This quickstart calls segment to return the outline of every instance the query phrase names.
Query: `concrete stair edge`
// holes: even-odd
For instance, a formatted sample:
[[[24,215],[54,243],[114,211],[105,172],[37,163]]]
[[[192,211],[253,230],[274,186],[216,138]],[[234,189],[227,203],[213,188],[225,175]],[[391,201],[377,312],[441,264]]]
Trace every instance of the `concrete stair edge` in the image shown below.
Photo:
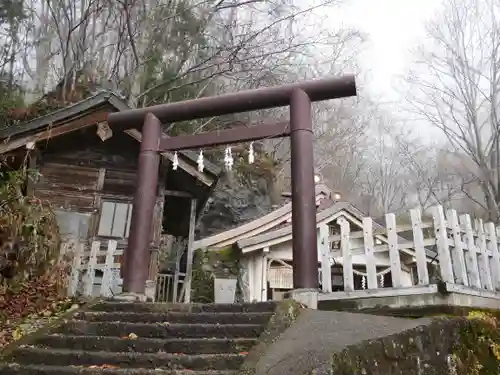
[[[9,364],[0,364],[0,373],[3,375],[64,375],[238,375],[240,371],[236,370],[210,371],[176,370],[147,369],[127,368],[94,368],[74,366],[61,366],[39,365],[21,365],[14,362]]]
[[[175,369],[220,370],[237,370],[246,356],[236,353],[202,354],[193,354],[187,355],[175,353],[154,353],[118,352],[90,352],[67,349],[57,349],[49,348],[47,349],[28,347],[16,349],[13,353],[12,358],[16,363],[29,365],[37,364],[41,365],[46,364],[64,366],[97,366],[108,365],[127,368]]]
[[[248,351],[258,342],[258,338],[187,338],[181,339],[137,338],[133,340],[126,340],[120,337],[108,336],[69,336],[57,334],[43,336],[34,342],[31,347],[62,349],[70,347],[76,350],[93,351],[102,351],[109,350],[115,352],[125,352],[133,350],[139,353],[147,353],[163,351],[176,353],[195,354],[238,353]]]
[[[165,322],[190,324],[188,323],[223,324],[265,324],[273,314],[272,312],[122,312],[85,311],[77,313],[73,316],[73,320],[84,320],[90,322],[107,322],[140,323],[156,323]]]

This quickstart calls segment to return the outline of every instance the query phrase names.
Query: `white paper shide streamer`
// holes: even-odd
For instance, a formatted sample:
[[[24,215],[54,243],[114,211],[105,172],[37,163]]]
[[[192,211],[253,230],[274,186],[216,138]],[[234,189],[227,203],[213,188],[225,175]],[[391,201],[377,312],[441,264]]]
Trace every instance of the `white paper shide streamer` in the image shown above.
[[[231,147],[227,147],[225,151],[224,163],[227,171],[231,171],[233,166],[234,162],[232,155]]]
[[[203,152],[201,149],[197,160],[198,168],[199,173],[204,171],[204,161]]]
[[[251,142],[249,148],[248,158],[248,162],[249,164],[253,164],[255,159],[253,146],[253,142]]]
[[[179,163],[178,156],[177,152],[175,152],[173,158],[172,168],[173,170],[177,170],[178,168]]]
[[[231,147],[227,147],[225,150],[224,159],[224,163],[226,171],[231,171],[234,165],[234,161],[232,153]],[[198,171],[203,172],[205,167],[204,163],[204,159],[203,150],[200,150],[198,156],[197,161]],[[252,141],[249,146],[248,157],[248,163],[252,165],[255,161],[255,155]],[[177,170],[179,166],[179,161],[178,154],[176,151],[173,156],[172,167],[173,170]]]

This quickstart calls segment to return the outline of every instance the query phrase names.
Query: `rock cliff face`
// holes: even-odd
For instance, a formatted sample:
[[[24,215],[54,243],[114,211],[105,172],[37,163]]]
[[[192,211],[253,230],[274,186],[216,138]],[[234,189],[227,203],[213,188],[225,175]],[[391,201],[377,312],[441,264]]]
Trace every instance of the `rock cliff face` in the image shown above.
[[[274,183],[264,176],[242,181],[234,176],[226,175],[221,177],[217,187],[207,203],[204,211],[198,223],[196,237],[201,238],[209,236],[238,226],[268,213],[278,207],[282,203]]]

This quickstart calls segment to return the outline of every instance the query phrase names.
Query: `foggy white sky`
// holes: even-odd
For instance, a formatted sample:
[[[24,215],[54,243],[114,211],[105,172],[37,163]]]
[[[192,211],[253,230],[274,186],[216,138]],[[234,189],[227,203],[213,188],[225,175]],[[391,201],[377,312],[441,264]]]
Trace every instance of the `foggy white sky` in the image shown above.
[[[363,72],[370,72],[366,84],[370,91],[384,101],[398,100],[398,92],[395,86],[398,75],[403,75],[409,67],[411,62],[410,48],[415,46],[423,37],[423,25],[426,19],[433,15],[441,2],[440,0],[345,0],[345,4],[339,9],[331,9],[331,15],[332,27],[337,22],[356,28],[368,35],[369,40],[361,57]]]

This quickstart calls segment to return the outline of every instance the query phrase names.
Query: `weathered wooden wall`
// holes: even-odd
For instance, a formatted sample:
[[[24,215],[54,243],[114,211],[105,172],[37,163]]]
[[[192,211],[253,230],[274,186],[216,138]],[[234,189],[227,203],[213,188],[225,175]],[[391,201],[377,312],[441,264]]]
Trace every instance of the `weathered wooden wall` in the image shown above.
[[[38,180],[29,184],[36,197],[50,201],[56,211],[79,213],[89,215],[88,232],[85,239],[86,252],[90,252],[90,244],[94,241],[100,241],[104,244],[109,240],[116,240],[118,250],[124,250],[127,245],[127,238],[99,236],[98,231],[102,204],[104,200],[122,203],[132,203],[135,190],[137,174],[137,162],[139,147],[137,142],[123,134],[118,135],[104,143],[92,132],[87,131],[60,139],[51,143],[44,149],[39,151],[36,162],[40,175]],[[164,193],[163,178],[159,178],[157,206],[155,210],[152,235],[152,259],[156,259],[155,254],[160,243],[162,224]],[[115,263],[122,263],[122,254],[115,256]],[[156,272],[155,267],[151,267],[152,277]],[[100,263],[105,259],[98,259]]]

